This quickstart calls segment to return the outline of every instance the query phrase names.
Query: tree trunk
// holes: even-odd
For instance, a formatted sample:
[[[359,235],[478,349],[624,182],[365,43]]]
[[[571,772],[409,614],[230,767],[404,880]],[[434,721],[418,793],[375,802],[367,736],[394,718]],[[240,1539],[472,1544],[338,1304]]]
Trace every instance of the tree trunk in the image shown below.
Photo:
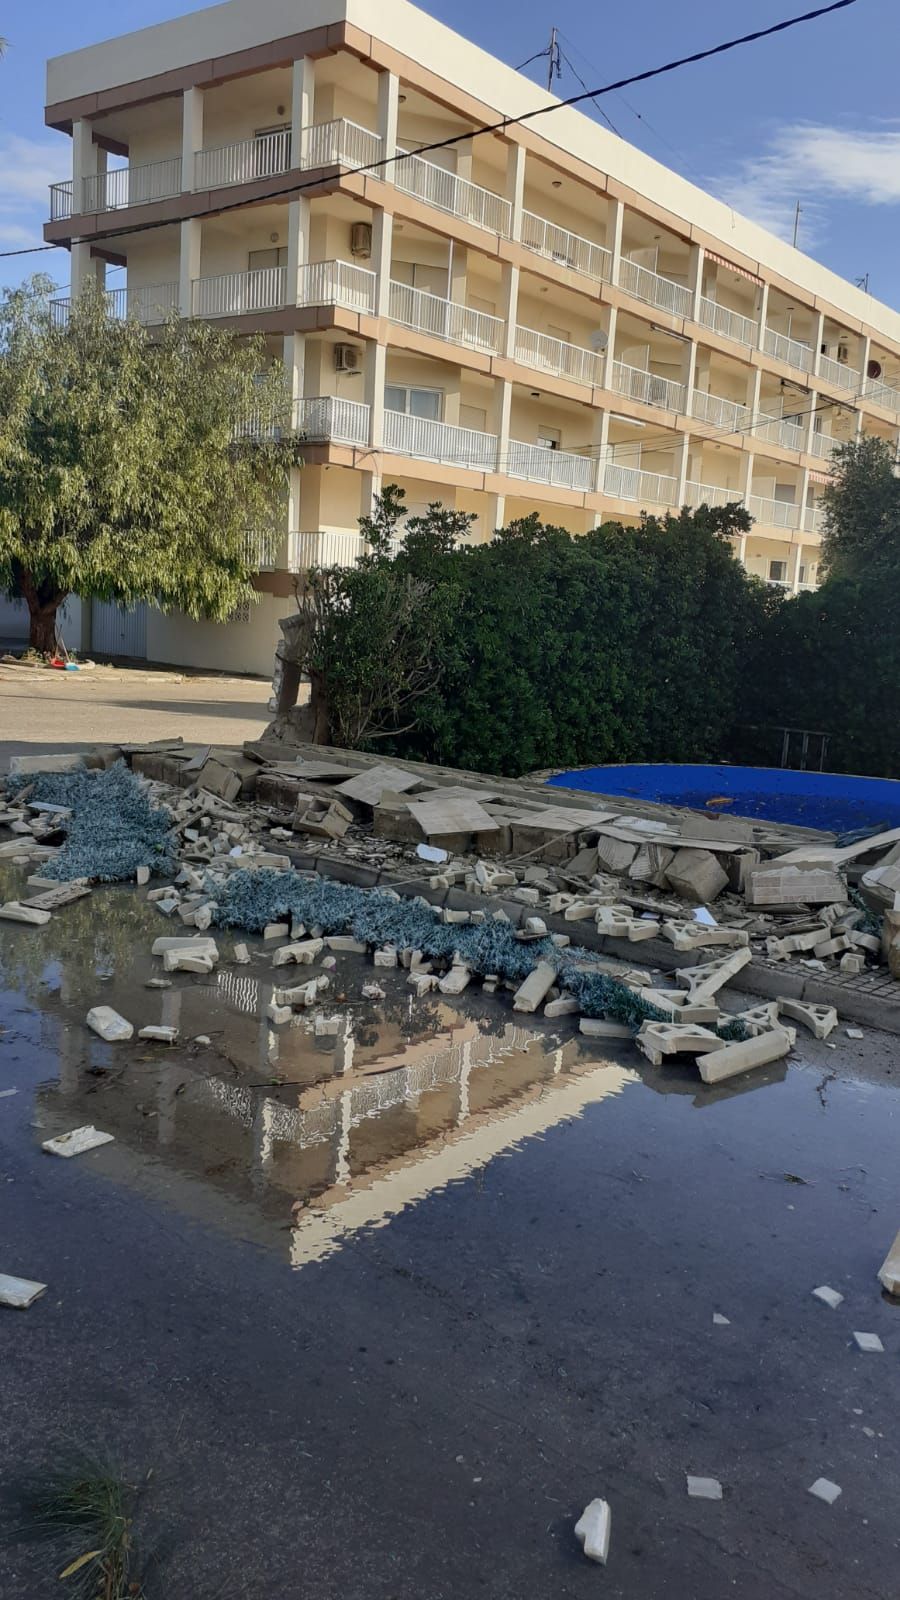
[[[29,648],[50,657],[56,653],[57,614],[60,606],[67,597],[66,593],[47,580],[36,581],[26,569],[20,568],[14,574],[16,586],[25,600],[29,610]]]

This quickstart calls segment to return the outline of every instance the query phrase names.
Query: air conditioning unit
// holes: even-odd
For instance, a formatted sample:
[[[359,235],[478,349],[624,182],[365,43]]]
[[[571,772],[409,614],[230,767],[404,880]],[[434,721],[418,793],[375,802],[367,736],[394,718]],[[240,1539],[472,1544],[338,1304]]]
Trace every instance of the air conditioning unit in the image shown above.
[[[370,260],[372,252],[372,225],[367,222],[357,222],[351,225],[350,236],[350,250],[353,257]]]
[[[361,353],[359,347],[348,344],[339,343],[334,346],[334,368],[335,372],[356,373],[361,370]]]

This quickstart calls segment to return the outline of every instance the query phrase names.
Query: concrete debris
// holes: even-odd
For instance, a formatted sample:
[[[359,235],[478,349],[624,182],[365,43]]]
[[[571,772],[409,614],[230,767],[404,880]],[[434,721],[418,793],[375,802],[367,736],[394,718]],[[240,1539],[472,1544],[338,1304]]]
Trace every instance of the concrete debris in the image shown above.
[[[18,1309],[26,1309],[47,1290],[47,1285],[38,1282],[0,1273],[0,1305]]]
[[[719,1313],[713,1313],[713,1324],[716,1326],[731,1326],[730,1319]]]
[[[719,1501],[724,1497],[721,1483],[713,1478],[694,1476],[687,1474],[687,1493],[688,1497]]]
[[[842,1488],[830,1480],[823,1478],[819,1478],[808,1488],[808,1493],[830,1505],[834,1504],[842,1493]]]
[[[73,1157],[114,1141],[114,1136],[100,1131],[90,1124],[43,1142],[41,1147],[45,1152],[68,1158]]]
[[[595,1498],[587,1506],[575,1526],[574,1532],[587,1558],[605,1566],[608,1557],[611,1532],[611,1511],[608,1503],[601,1498]]]
[[[272,964],[276,967],[293,963],[310,965],[320,956],[325,946],[325,941],[321,938],[314,938],[282,946],[273,953]]]
[[[0,919],[35,926],[44,926],[51,920],[51,914],[49,910],[44,910],[13,901],[0,905]]]
[[[76,753],[60,753],[54,755],[16,756],[10,757],[9,772],[11,776],[28,776],[47,773],[68,773],[85,767],[85,756]]]
[[[695,1054],[707,1054],[714,1050],[727,1048],[726,1042],[707,1028],[686,1023],[644,1022],[636,1037],[637,1046],[653,1065],[659,1066],[664,1056],[686,1053]]]
[[[712,1053],[698,1054],[697,1063],[701,1078],[707,1084],[720,1083],[759,1066],[768,1064],[785,1056],[791,1048],[791,1040],[787,1033],[778,1027],[743,1041],[726,1045]]]
[[[690,999],[695,1002],[702,1002],[711,998],[746,966],[753,959],[749,947],[735,950],[730,956],[690,968],[676,969],[675,977],[688,989]]]
[[[853,1338],[859,1350],[866,1353],[883,1353],[884,1349],[883,1343],[880,1337],[874,1333],[854,1331]]]
[[[843,1302],[844,1296],[828,1286],[824,1285],[813,1290],[812,1295],[832,1309],[837,1309]]]
[[[86,1018],[87,1026],[101,1038],[108,1042],[122,1042],[132,1039],[134,1031],[133,1025],[113,1009],[103,1004],[89,1009]]]
[[[176,1027],[157,1025],[147,1025],[139,1030],[138,1035],[139,1039],[153,1042],[157,1042],[169,1045],[173,1045],[178,1041],[179,1031]]]
[[[699,904],[706,904],[715,900],[728,883],[728,875],[710,851],[690,848],[683,848],[677,851],[666,872],[667,885],[683,898]]]
[[[373,983],[367,983],[362,986],[361,994],[364,999],[376,1001],[384,1000],[386,997],[386,992],[380,985]]]
[[[544,1007],[543,1015],[551,1019],[576,1013],[580,1010],[578,999],[571,995],[561,995],[558,999],[548,1000]]]
[[[862,1040],[865,1036],[863,1030],[851,1027],[847,1027],[845,1031],[848,1038],[856,1040]]]
[[[513,1000],[513,1010],[520,1012],[531,1013],[535,1012],[541,1004],[556,981],[557,974],[554,966],[546,962],[539,962],[515,993]]]
[[[841,899],[844,892],[843,882],[836,873],[817,868],[796,866],[782,866],[776,861],[770,864],[761,865],[750,872],[748,902],[752,906],[783,906],[795,904],[827,904]]]
[[[579,1023],[579,1031],[583,1036],[611,1040],[630,1039],[634,1037],[634,1030],[628,1025],[612,1021],[582,1016]]]
[[[139,865],[136,869],[135,876],[135,880],[138,886],[145,886],[149,881],[151,873],[150,867],[146,865]]]
[[[900,1297],[900,1233],[899,1231],[878,1273],[878,1278],[887,1293],[896,1297]]]
[[[39,894],[25,898],[19,903],[23,906],[43,911],[51,912],[91,894],[91,888],[82,882],[72,881],[54,886],[43,887]],[[30,878],[29,883],[34,882]]]
[[[250,964],[251,958],[247,944],[240,942],[236,942],[233,949],[233,960],[239,965]]]
[[[838,1014],[834,1007],[804,1002],[787,997],[778,997],[779,1013],[803,1024],[819,1040],[825,1040],[838,1023]]]

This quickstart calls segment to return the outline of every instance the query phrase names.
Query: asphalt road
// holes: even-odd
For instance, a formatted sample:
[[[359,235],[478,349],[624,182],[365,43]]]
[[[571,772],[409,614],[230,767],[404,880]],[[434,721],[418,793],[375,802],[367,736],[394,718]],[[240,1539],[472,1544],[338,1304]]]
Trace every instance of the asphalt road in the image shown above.
[[[249,1082],[237,1002],[209,1061],[184,1058],[183,1120],[154,1135],[156,1068],[146,1051],[92,1055],[81,1027],[87,973],[112,1005],[129,956],[97,917],[93,936],[72,923],[72,953],[8,957],[0,1076],[17,1094],[0,1100],[1,1269],[46,1281],[50,1289],[28,1312],[0,1311],[3,1406],[0,1464],[6,1494],[72,1442],[114,1456],[135,1481],[153,1471],[139,1522],[150,1596],[171,1600],[532,1600],[610,1596],[631,1600],[893,1600],[900,1542],[896,1413],[900,1309],[881,1297],[874,1274],[900,1223],[896,1041],[833,1035],[836,1050],[805,1039],[790,1063],[710,1092],[688,1065],[652,1072],[630,1048],[581,1060],[616,1084],[580,1111],[510,1143],[424,1192],[383,1226],[360,1227],[331,1255],[290,1269],[294,1222],[289,1175],[270,1180],[233,1141],[219,1149],[192,1086],[207,1075]],[[3,1600],[35,1600],[62,1593],[52,1560],[6,1520]],[[108,1117],[127,1103],[114,1146],[68,1162],[41,1153],[44,1126]],[[585,1561],[572,1537],[575,1518],[595,1495],[612,1503],[612,1549],[605,1572]],[[427,1094],[389,1114],[392,1151],[427,1121]],[[722,1503],[687,1499],[686,1473],[719,1478]],[[830,1509],[806,1491],[822,1475],[843,1487]],[[885,1353],[863,1355],[851,1342],[854,1329],[879,1333]],[[833,1312],[810,1295],[823,1282],[846,1296]],[[185,1006],[195,1003],[198,981],[184,978]],[[535,1100],[544,1107],[555,1085],[542,1079]],[[358,1125],[370,1141],[379,1119]]]

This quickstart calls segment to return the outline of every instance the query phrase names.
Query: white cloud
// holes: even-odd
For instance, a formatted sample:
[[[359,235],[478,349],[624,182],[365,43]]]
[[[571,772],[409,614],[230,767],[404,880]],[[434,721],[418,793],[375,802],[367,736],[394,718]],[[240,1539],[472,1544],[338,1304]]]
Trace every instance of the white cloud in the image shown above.
[[[795,208],[799,199],[802,209],[800,242],[806,249],[824,227],[828,200],[842,199],[869,206],[900,205],[900,128],[895,123],[873,129],[850,129],[800,122],[780,129],[762,155],[745,159],[736,170],[713,185],[727,203],[787,240],[792,236]]]
[[[66,151],[63,142],[8,133],[0,133],[0,250],[25,249],[42,244],[42,226],[49,216],[49,184],[63,179],[66,174]],[[52,258],[47,256],[22,257],[20,262],[2,264],[17,276],[23,271],[45,270],[45,263]]]

